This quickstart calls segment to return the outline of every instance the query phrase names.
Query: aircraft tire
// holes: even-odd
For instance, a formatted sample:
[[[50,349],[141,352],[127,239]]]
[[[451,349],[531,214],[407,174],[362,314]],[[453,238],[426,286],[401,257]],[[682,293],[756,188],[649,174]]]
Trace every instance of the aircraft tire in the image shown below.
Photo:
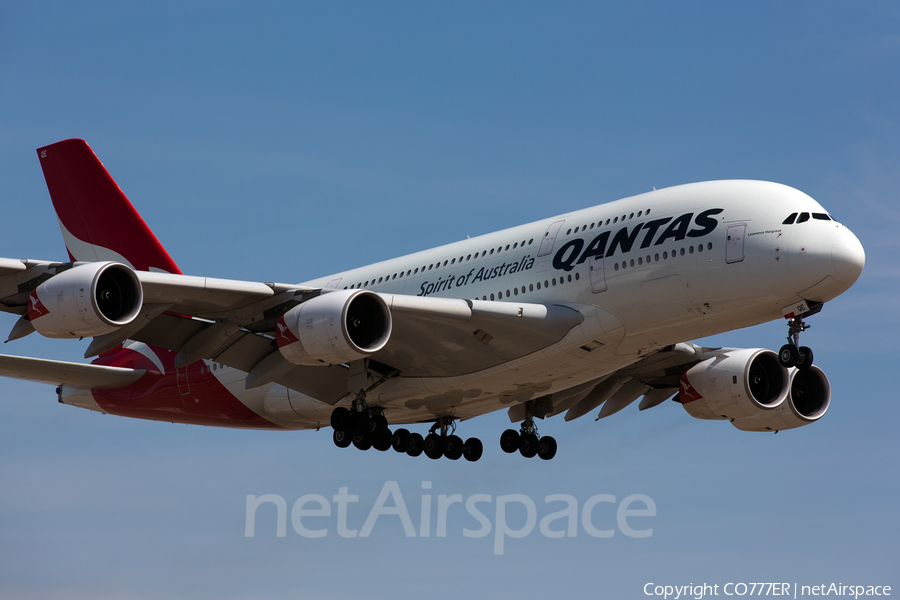
[[[779,352],[778,357],[779,364],[785,368],[789,368],[797,366],[799,355],[799,351],[795,345],[787,344],[782,346]]]
[[[522,456],[526,458],[532,458],[537,454],[538,448],[538,441],[537,436],[533,433],[527,433],[521,436],[519,444],[519,451]]]
[[[424,449],[424,440],[421,434],[417,433],[411,433],[409,436],[409,442],[405,452],[410,456],[416,457],[422,454]]]
[[[812,366],[813,362],[813,351],[808,347],[803,346],[799,348],[798,359],[796,365],[797,368],[801,370],[807,370]]]
[[[463,455],[467,461],[474,462],[478,461],[481,457],[483,453],[483,445],[480,439],[476,438],[469,438],[465,443],[463,453]]]
[[[455,435],[450,435],[444,440],[443,453],[449,460],[457,460],[462,457],[464,450],[464,444],[462,439]]]
[[[443,454],[443,444],[440,436],[433,433],[424,438],[424,453],[430,458],[434,460],[439,459]]]
[[[396,452],[407,452],[410,445],[410,432],[404,428],[401,428],[394,431],[392,438],[392,446]]]
[[[333,433],[333,440],[336,446],[340,448],[347,448],[352,442],[352,437],[348,430],[344,429],[335,429]]]
[[[331,427],[337,430],[348,430],[350,422],[350,411],[344,407],[337,407],[332,411],[330,419]]]
[[[379,451],[386,451],[392,447],[392,435],[389,429],[385,427],[385,428],[377,430],[374,434],[370,434],[372,441],[372,447]]]
[[[518,432],[512,429],[505,430],[500,438],[500,445],[502,450],[507,453],[513,453],[519,450],[520,436]]]
[[[353,435],[353,444],[357,449],[362,450],[367,450],[372,447],[372,442],[370,436],[366,433],[357,433]]]
[[[538,444],[537,453],[539,457],[544,460],[550,460],[556,455],[557,449],[557,443],[554,437],[548,436],[543,436],[539,439]]]

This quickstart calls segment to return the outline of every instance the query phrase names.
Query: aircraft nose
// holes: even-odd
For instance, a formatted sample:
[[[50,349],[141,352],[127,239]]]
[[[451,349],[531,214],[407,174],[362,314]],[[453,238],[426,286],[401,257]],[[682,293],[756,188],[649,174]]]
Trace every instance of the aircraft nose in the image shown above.
[[[843,283],[853,285],[862,272],[865,262],[865,252],[858,238],[846,227],[840,227],[832,247],[832,259],[835,279]]]

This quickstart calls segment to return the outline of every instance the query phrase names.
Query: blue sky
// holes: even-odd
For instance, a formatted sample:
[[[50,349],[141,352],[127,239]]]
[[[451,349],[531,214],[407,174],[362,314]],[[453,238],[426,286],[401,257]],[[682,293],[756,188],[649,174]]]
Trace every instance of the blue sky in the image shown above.
[[[65,252],[34,149],[72,136],[86,139],[185,273],[261,281],[299,281],[664,186],[718,178],[758,178],[786,183],[809,193],[859,236],[867,251],[867,267],[857,285],[814,317],[804,339],[831,380],[834,397],[827,417],[809,427],[773,435],[742,433],[725,423],[695,421],[673,402],[640,414],[634,406],[602,422],[549,420],[538,425],[561,442],[557,459],[548,463],[501,454],[495,441],[509,422],[502,412],[462,424],[462,432],[485,440],[486,455],[477,465],[334,448],[328,432],[243,432],[128,420],[58,405],[51,386],[0,380],[0,596],[23,598],[344,598],[428,594],[436,598],[565,594],[638,599],[646,582],[671,585],[763,581],[900,586],[895,567],[900,529],[895,365],[900,168],[900,10],[891,2],[745,3],[298,3],[233,1],[191,3],[6,3],[0,10],[0,166],[4,219],[0,256],[63,259]],[[524,495],[535,500],[539,519],[562,506],[543,503],[548,494],[570,494],[580,506],[597,494],[650,496],[658,514],[633,521],[654,528],[649,538],[591,538],[580,525],[575,538],[550,539],[536,530],[494,555],[494,537],[465,538],[478,523],[463,511],[450,512],[447,537],[407,538],[397,516],[382,516],[368,538],[341,539],[331,518],[310,521],[330,528],[322,539],[275,535],[274,510],[260,510],[255,538],[244,537],[246,496],[277,493],[290,505],[306,493],[332,498],[342,486],[360,497],[347,518],[358,530],[388,481],[396,481],[417,528],[422,495]],[[31,337],[3,346],[5,352],[78,361],[88,343]],[[707,339],[709,345],[779,348],[787,331],[781,322]],[[594,513],[597,527],[615,527],[615,505],[601,503]],[[514,528],[525,522],[524,508],[514,505],[507,519]]]

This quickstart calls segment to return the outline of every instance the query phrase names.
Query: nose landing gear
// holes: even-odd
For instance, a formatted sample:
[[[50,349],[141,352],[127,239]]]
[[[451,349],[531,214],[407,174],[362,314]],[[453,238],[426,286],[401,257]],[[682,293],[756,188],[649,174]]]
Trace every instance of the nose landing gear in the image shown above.
[[[801,370],[809,369],[813,362],[813,351],[808,347],[799,345],[799,338],[801,333],[811,327],[801,319],[821,311],[822,303],[804,303],[798,305],[808,310],[799,314],[790,313],[788,317],[788,334],[787,339],[788,343],[782,346],[778,354],[779,363],[786,368],[796,367]]]

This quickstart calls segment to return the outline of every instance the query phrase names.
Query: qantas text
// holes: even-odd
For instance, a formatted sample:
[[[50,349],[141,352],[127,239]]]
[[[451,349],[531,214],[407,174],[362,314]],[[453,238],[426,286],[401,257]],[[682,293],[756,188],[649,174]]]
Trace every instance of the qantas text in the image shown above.
[[[626,225],[615,231],[602,231],[587,243],[587,238],[576,237],[563,244],[552,257],[552,267],[557,270],[570,271],[591,258],[613,257],[617,252],[625,253],[631,251],[640,239],[639,249],[643,249],[669,241],[681,241],[687,237],[700,238],[711,234],[719,223],[713,216],[723,212],[724,208],[712,208],[698,214],[686,213],[676,217],[665,217],[638,224],[630,228]],[[452,274],[434,281],[426,281],[421,284],[418,296],[427,296],[445,291],[455,287],[459,288],[475,283],[486,281],[533,268],[535,260],[532,256],[526,255],[516,262],[506,262],[493,267],[472,268],[467,274]]]

